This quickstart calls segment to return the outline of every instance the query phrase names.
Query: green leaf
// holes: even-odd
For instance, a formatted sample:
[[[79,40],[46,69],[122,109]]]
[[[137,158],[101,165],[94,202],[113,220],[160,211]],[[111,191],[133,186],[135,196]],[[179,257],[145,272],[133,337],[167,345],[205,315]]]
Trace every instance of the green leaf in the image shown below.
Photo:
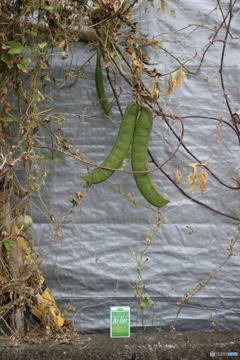
[[[13,57],[12,55],[7,53],[8,52],[3,52],[1,58],[2,61],[6,63],[9,68],[11,68],[13,65]]]
[[[53,156],[45,155],[38,154],[37,156],[36,154],[36,158],[40,159],[44,161],[52,161],[63,162],[64,160],[59,157],[58,157],[54,155]]]
[[[47,3],[46,3],[42,5],[41,4],[41,8],[45,9],[46,10],[52,10],[55,8]]]
[[[32,53],[35,53],[35,47],[29,44],[26,44],[26,48]]]
[[[16,121],[14,122],[19,122],[19,119],[17,117],[10,113],[9,116],[1,117],[0,120],[2,121],[9,122]]]
[[[3,245],[4,245],[8,253],[11,251],[11,247],[14,246],[14,242],[13,242],[10,240],[5,240],[4,242],[3,240]]]
[[[27,73],[28,73],[28,71],[25,65],[23,64],[17,64],[17,66],[22,72]]]
[[[17,42],[13,42],[12,44],[11,42],[10,48],[8,52],[10,54],[14,55],[22,53],[23,49],[23,47],[21,43]]]
[[[54,157],[53,161],[54,160],[58,162],[63,162],[64,160],[58,157]]]
[[[10,117],[2,117],[4,118],[0,118],[1,121],[7,122],[11,122],[14,120]]]
[[[147,306],[147,303],[142,301],[141,303],[140,301],[140,306],[143,308]]]
[[[31,58],[28,56],[23,59],[24,63],[29,64],[32,62]]]
[[[19,118],[14,115],[10,113],[9,116],[13,121],[18,122],[19,122]]]
[[[171,15],[174,17],[176,17],[177,14],[175,10],[170,10]]]
[[[34,29],[28,28],[26,28],[25,32],[26,30],[26,34],[27,33],[31,35],[32,35],[36,36],[37,34],[37,33]]]

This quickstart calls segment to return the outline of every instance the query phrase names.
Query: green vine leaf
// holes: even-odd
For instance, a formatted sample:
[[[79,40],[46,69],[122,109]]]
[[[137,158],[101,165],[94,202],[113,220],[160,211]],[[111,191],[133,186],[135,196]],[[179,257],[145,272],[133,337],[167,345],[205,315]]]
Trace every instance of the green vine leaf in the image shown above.
[[[3,52],[1,58],[1,60],[7,64],[8,68],[12,68],[13,64],[13,57],[12,55],[7,53],[8,52]]]
[[[10,48],[8,52],[10,54],[14,55],[22,53],[23,49],[23,47],[21,43],[17,42],[13,42],[12,44],[11,42]]]
[[[17,64],[17,66],[22,72],[27,73],[28,73],[28,71],[25,65],[23,64]]]
[[[3,240],[3,244],[8,254],[11,252],[11,247],[15,245],[14,242],[13,242],[10,240],[5,240],[4,242]]]
[[[29,27],[27,27],[25,31],[27,31],[25,32],[31,35],[37,36],[38,34],[36,30]]]
[[[26,48],[32,53],[35,53],[35,47],[29,44],[26,44]]]
[[[25,64],[30,64],[32,61],[30,57],[28,56],[23,59],[23,60]]]
[[[47,3],[44,4],[40,6],[42,7],[42,8],[46,10],[52,10],[55,8]]]
[[[0,118],[1,121],[7,122],[11,122],[14,120],[10,117],[2,117],[4,118]]]

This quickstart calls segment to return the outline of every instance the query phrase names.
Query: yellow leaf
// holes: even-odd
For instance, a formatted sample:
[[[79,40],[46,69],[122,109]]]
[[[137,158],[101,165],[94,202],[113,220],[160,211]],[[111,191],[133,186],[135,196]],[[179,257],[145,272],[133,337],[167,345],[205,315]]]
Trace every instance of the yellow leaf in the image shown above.
[[[171,94],[171,93],[176,91],[176,88],[180,86],[183,82],[185,78],[185,73],[182,69],[182,67],[180,67],[177,72],[174,78],[173,80],[173,78],[171,74],[170,74],[168,82],[168,90],[162,95],[167,95]]]
[[[208,175],[208,174],[205,169],[202,169],[198,178],[198,181],[202,195],[206,190],[207,186],[206,186]]]
[[[143,66],[142,62],[138,61],[140,60],[135,60],[134,62],[133,60],[133,64],[141,71],[139,72],[142,72],[144,67]]]
[[[66,46],[66,40],[62,40],[58,45],[59,49],[61,49],[61,50],[65,48]]]
[[[182,69],[182,67],[180,67],[177,72],[175,76],[176,86],[177,87],[179,87],[183,82],[185,78],[185,73]]]
[[[159,94],[161,90],[159,82],[159,78],[157,76],[154,80],[152,88],[151,95],[152,98],[155,102],[158,99],[159,95]]]
[[[162,43],[160,41],[153,39],[155,40],[149,39],[145,39],[146,41],[152,48],[157,49],[161,49],[162,47]]]
[[[161,12],[164,13],[168,8],[168,2],[164,0],[161,0]]]
[[[175,172],[175,177],[174,182],[177,184],[179,184],[182,178],[182,174],[181,170],[177,169],[176,174]]]
[[[132,52],[132,56],[131,54],[132,60],[133,62],[138,59],[137,58],[137,57],[135,52]]]
[[[188,184],[189,187],[192,194],[194,194],[195,187],[195,183],[196,183],[198,179],[197,178],[197,167],[195,165],[191,165],[192,169],[190,173],[187,178]]]
[[[162,95],[166,95],[165,96],[170,94],[175,91],[176,91],[176,80],[172,78],[172,75],[170,74],[168,82],[168,88],[167,92],[166,92]]]

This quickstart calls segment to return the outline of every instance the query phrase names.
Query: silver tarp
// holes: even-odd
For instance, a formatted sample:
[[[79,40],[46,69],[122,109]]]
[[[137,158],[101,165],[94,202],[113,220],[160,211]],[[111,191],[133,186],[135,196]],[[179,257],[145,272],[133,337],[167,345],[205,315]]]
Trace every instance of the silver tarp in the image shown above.
[[[131,319],[133,328],[142,326],[142,311],[138,307],[138,295],[134,293],[134,286],[144,284],[142,299],[146,302],[149,295],[154,303],[146,306],[143,320],[146,326],[168,331],[175,319],[179,308],[176,303],[181,300],[186,291],[190,296],[199,283],[203,284],[207,277],[216,271],[227,258],[230,239],[235,233],[238,221],[218,214],[186,198],[159,170],[151,174],[155,184],[172,202],[162,209],[162,225],[151,245],[143,255],[147,245],[147,238],[151,238],[157,226],[158,216],[155,208],[150,206],[142,197],[136,186],[132,174],[117,172],[108,181],[110,186],[104,183],[91,186],[82,202],[82,211],[77,214],[78,209],[64,218],[64,224],[53,244],[54,230],[46,208],[59,220],[71,209],[70,198],[78,191],[86,193],[85,182],[80,177],[88,171],[87,166],[72,158],[61,154],[62,163],[55,161],[42,165],[51,168],[41,194],[46,207],[37,197],[33,197],[32,205],[36,250],[44,259],[42,269],[47,282],[55,298],[63,308],[73,306],[75,311],[68,314],[76,327],[88,330],[109,331],[109,306],[126,305],[131,306]],[[232,179],[239,168],[239,146],[237,137],[230,127],[211,118],[222,119],[229,122],[230,116],[224,100],[218,71],[223,43],[217,40],[206,55],[198,75],[187,74],[184,82],[172,95],[162,96],[167,89],[168,76],[160,78],[161,88],[160,102],[164,111],[183,116],[193,116],[184,119],[185,129],[184,143],[202,163],[207,161],[210,169],[227,184],[237,187]],[[100,165],[109,152],[115,140],[119,126],[120,114],[114,102],[112,119],[106,118],[99,107],[94,79],[96,47],[82,42],[70,44],[69,58],[63,61],[60,54],[51,57],[51,77],[57,85],[71,71],[78,71],[85,62],[84,78],[79,78],[75,85],[57,91],[51,95],[54,102],[49,101],[44,104],[45,109],[51,108],[55,114],[62,114],[66,117],[60,134],[82,153],[85,159]],[[202,53],[211,40],[212,31],[208,31],[223,22],[220,9],[213,11],[218,1],[169,1],[169,9],[163,14],[159,9],[160,1],[155,0],[151,6],[139,1],[134,11],[141,35],[148,39],[169,40],[161,43],[163,47],[173,54],[175,59],[161,49],[146,48],[148,59],[158,64],[151,67],[165,73],[176,69],[179,65],[175,58],[179,58],[182,63],[186,58],[194,57],[185,65],[192,72],[196,71],[200,58],[193,55]],[[218,330],[239,330],[239,252],[238,243],[234,249],[235,256],[230,259],[212,281],[192,298],[181,311],[176,326],[177,330],[195,330],[208,331],[213,329],[211,313]],[[225,187],[209,174],[206,191],[203,196],[197,186],[193,197],[221,212],[240,219],[238,191]],[[227,46],[223,67],[224,78],[231,105],[234,110],[239,102],[239,40],[235,40],[234,44]],[[176,148],[178,142],[160,116],[155,118],[149,148],[159,164],[168,158]],[[181,186],[187,194],[191,194],[187,185],[187,176],[192,169],[185,165],[197,162],[181,147],[177,155],[162,169],[173,178],[179,163],[183,174]],[[120,77],[111,71],[122,108],[132,100],[131,89]],[[53,146],[47,134],[43,133],[37,144]],[[146,206],[137,205],[121,195],[113,187],[134,198]],[[171,123],[178,136],[181,132],[181,123],[172,119]],[[238,17],[232,23],[232,31],[240,32]],[[218,39],[224,39],[226,29],[224,25],[218,35]],[[138,275],[138,268],[142,252],[141,272],[142,282]],[[143,77],[151,90],[153,79]],[[112,100],[111,89],[106,79],[106,90]],[[221,1],[226,13],[228,1]],[[127,161],[123,169],[132,170]],[[236,4],[233,13],[240,10]],[[176,29],[183,29],[192,25],[178,33]],[[208,118],[192,117],[201,115]],[[190,36],[185,36],[196,29]]]

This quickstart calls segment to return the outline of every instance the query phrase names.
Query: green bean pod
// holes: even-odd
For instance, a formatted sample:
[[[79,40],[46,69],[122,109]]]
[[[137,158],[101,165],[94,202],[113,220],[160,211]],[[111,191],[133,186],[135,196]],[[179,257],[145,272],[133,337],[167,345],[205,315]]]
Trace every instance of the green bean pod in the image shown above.
[[[153,120],[152,118],[151,111],[147,107],[143,107],[137,123],[136,125],[132,143],[132,171],[148,171],[148,145],[151,133]],[[170,201],[162,195],[160,191],[156,188],[149,174],[150,173],[133,173],[135,181],[140,191],[145,199],[151,204],[157,207],[163,207]]]
[[[100,48],[97,48],[96,66],[95,71],[95,84],[97,92],[101,107],[108,116],[111,116],[112,112],[111,110],[111,106],[109,102],[108,98],[106,94],[103,79],[102,69],[101,58],[101,52]]]
[[[105,160],[101,165],[102,166],[111,168],[118,169],[122,163],[129,149],[131,144],[135,126],[136,121],[138,114],[138,110],[132,101],[127,107],[123,116],[116,140],[113,147],[108,156]],[[115,172],[112,170],[107,170],[98,168],[87,174],[81,177],[89,183],[95,184],[100,183],[104,181],[111,176]]]

